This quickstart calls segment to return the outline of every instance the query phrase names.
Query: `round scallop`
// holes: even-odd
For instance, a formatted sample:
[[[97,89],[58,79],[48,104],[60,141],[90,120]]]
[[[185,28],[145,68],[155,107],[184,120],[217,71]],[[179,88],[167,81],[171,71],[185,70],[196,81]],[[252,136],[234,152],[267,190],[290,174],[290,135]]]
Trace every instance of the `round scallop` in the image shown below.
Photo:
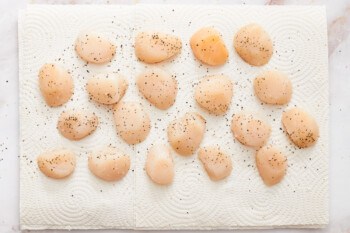
[[[190,45],[194,55],[197,59],[206,64],[213,66],[217,66],[225,64],[228,58],[228,51],[222,38],[220,32],[215,29],[211,27],[204,27],[196,32],[190,39]]]
[[[114,104],[120,101],[120,100],[125,94],[128,87],[128,82],[123,76],[115,74],[109,73],[111,74],[101,74],[94,76],[88,80],[86,87],[87,90],[91,99],[99,103],[104,104]]]
[[[198,154],[199,159],[202,163],[207,173],[211,180],[216,181],[221,180],[227,177],[231,174],[232,168],[232,162],[230,157],[223,151],[217,146],[209,146],[201,148],[200,147]]]
[[[153,182],[160,185],[168,185],[172,183],[174,178],[174,164],[169,147],[165,145],[154,145],[149,149],[146,162],[146,167],[145,165],[147,175],[148,175]]]
[[[264,183],[268,186],[272,186],[278,183],[282,180],[286,173],[287,165],[287,160],[285,156],[276,148],[272,146],[266,146],[258,150],[256,154],[256,163],[259,174],[261,177]]]
[[[91,172],[97,177],[103,180],[108,181],[117,181],[123,178],[128,172],[130,168],[130,160],[129,156],[122,151],[114,147],[108,146],[108,147],[90,154],[88,158],[88,166]]]
[[[178,154],[186,156],[191,155],[198,149],[202,140],[204,136],[206,126],[206,122],[204,118],[200,114],[193,112],[189,112],[180,118],[176,119],[170,123],[167,129],[168,138],[169,142],[172,147]]]
[[[114,109],[114,117],[117,131],[123,140],[129,144],[137,144],[145,140],[149,133],[151,128],[149,115],[144,109],[140,102],[124,102],[122,101],[117,104]]]
[[[233,86],[231,80],[225,75],[210,75],[212,76],[207,76],[201,79],[195,90],[195,98],[198,104],[203,108],[207,110],[207,111],[216,115],[221,115],[227,112],[230,105],[233,94]]]
[[[234,38],[234,47],[239,56],[246,62],[251,65],[256,66],[261,66],[267,64],[272,56],[273,52],[273,44],[270,37],[266,31],[258,24],[253,23],[245,26],[240,29],[236,34]]]
[[[309,147],[315,144],[319,137],[319,128],[317,123],[315,119],[309,114],[303,110],[299,108],[293,108],[286,111],[282,113],[282,123],[286,132],[293,143],[300,148],[304,148]]]
[[[180,52],[182,47],[182,43],[180,38],[176,36],[159,32],[151,31],[146,32],[141,32],[136,36],[135,41],[135,51],[136,55],[140,61],[151,64],[161,62],[166,60],[174,56]]]
[[[42,95],[44,99],[49,106],[54,107],[60,106],[66,103],[70,99],[73,94],[74,89],[73,80],[71,76],[68,71],[59,66],[55,64],[44,64],[41,68],[39,72],[39,87]]]
[[[147,70],[139,75],[137,79],[136,83],[141,94],[152,104],[161,110],[165,110],[172,106],[175,102],[176,97],[178,89],[177,86],[177,82],[175,78],[170,75],[166,72],[158,68],[153,68]]]
[[[267,104],[281,105],[286,104],[290,101],[292,94],[292,84],[288,77],[283,73],[278,71],[272,70],[264,72],[255,78],[254,83],[254,87],[255,95],[263,102]]]
[[[244,145],[257,149],[263,146],[267,141],[271,133],[271,129],[269,125],[262,120],[257,118],[250,114],[239,113],[234,116],[231,123],[231,129],[235,138]]]
[[[87,32],[85,33],[81,33],[78,37],[75,44],[75,50],[80,57],[82,59],[87,62],[97,64],[101,64],[109,62],[112,60],[116,52],[116,46],[111,42],[104,36],[93,32]]]
[[[42,173],[48,177],[55,179],[60,179],[65,178],[72,174],[75,168],[76,164],[76,158],[74,154],[71,150],[65,149],[58,149],[54,150],[45,152],[37,157],[37,163],[39,168]]]
[[[57,127],[62,136],[68,139],[73,140],[80,140],[84,138],[93,133],[96,129],[99,123],[98,118],[94,113],[88,111],[82,110],[68,109],[70,110],[63,111],[59,117]]]

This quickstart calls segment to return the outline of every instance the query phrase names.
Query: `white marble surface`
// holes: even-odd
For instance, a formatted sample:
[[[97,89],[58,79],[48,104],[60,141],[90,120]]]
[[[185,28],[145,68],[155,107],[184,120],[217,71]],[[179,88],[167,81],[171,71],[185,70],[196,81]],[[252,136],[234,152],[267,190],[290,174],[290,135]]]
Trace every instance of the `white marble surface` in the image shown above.
[[[221,4],[225,3],[240,4],[254,4],[258,5],[269,4],[281,4],[285,5],[292,4],[323,4],[327,5],[329,44],[329,59],[331,111],[331,127],[330,181],[331,196],[330,205],[330,223],[327,228],[319,230],[280,230],[266,230],[262,232],[313,232],[350,233],[350,148],[350,144],[345,136],[350,130],[350,37],[350,0],[335,0],[331,1],[313,0],[259,0],[253,1],[231,0],[209,0],[205,1],[195,0],[190,1],[162,0],[155,1],[145,0],[112,0],[108,1],[86,0],[32,0],[28,2],[24,0],[0,0],[0,7],[0,135],[0,233],[19,232],[18,194],[19,190],[18,173],[19,175],[18,156],[18,78],[17,37],[17,10],[23,8],[29,3],[73,4],[82,3],[105,3],[110,4],[119,3],[123,4],[136,3],[183,3],[190,2],[196,4],[200,3]],[[257,231],[243,231],[248,233]]]

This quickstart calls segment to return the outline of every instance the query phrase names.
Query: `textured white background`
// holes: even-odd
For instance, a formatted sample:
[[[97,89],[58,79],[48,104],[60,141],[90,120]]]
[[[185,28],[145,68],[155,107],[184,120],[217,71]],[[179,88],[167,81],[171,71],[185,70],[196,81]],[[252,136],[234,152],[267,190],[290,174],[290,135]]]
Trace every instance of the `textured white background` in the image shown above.
[[[350,148],[347,137],[343,135],[350,130],[350,125],[348,121],[350,117],[350,107],[348,103],[350,96],[350,81],[349,77],[350,65],[348,57],[350,56],[350,22],[349,18],[350,6],[349,0],[330,1],[320,0],[308,0],[304,1],[294,0],[276,0],[270,1],[266,0],[246,1],[237,0],[233,1],[199,1],[213,4],[222,3],[247,4],[276,4],[280,5],[297,4],[327,4],[327,9],[329,44],[329,55],[331,94],[331,158],[330,162],[331,210],[331,221],[329,226],[320,232],[350,232],[350,191],[348,178],[350,174],[348,167],[350,160],[348,152]],[[0,232],[18,232],[18,226],[18,121],[17,108],[18,104],[17,43],[17,9],[24,8],[26,4],[25,0],[16,1],[4,0],[0,2],[0,29],[1,33],[0,42],[0,65],[2,73],[0,87],[0,116],[1,120],[0,127],[1,131],[0,138],[0,200],[1,204],[0,213]],[[90,3],[94,1],[86,0],[81,1],[35,0],[35,2],[46,3]],[[316,232],[307,230],[269,230],[263,232]],[[96,3],[131,3],[131,1],[95,1]],[[159,3],[174,3],[179,1],[159,1]],[[253,230],[245,232],[256,232]]]
[[[222,229],[242,227],[261,227],[313,225],[320,225],[328,223],[328,83],[326,26],[325,9],[321,7],[256,7],[142,6],[132,7],[125,6],[103,7],[91,6],[73,7],[30,7],[20,19],[20,109],[21,131],[20,137],[21,157],[21,224],[24,229],[63,228],[111,228],[180,229]],[[143,70],[145,65],[136,61],[132,46],[135,32],[153,29],[180,35],[184,45],[181,54],[172,60],[159,65],[176,77],[179,83],[179,92],[174,106],[166,111],[157,110],[143,99],[143,103],[151,114],[152,128],[149,137],[142,143],[129,148],[116,134],[109,107],[90,104],[84,87],[87,79],[93,74],[107,71],[124,73],[129,81],[130,87],[124,100],[141,100],[135,85],[135,76]],[[151,143],[166,142],[166,127],[172,119],[183,115],[187,111],[199,111],[207,121],[207,130],[202,145],[218,144],[232,156],[234,167],[233,175],[221,182],[213,182],[207,177],[195,155],[190,157],[175,156],[175,183],[169,187],[162,187],[152,184],[143,170],[147,151]],[[268,143],[278,146],[288,156],[289,164],[287,175],[282,183],[271,188],[264,185],[255,167],[254,151],[233,140],[229,127],[232,114],[242,110],[256,112],[272,126],[272,134]],[[252,67],[241,60],[233,50],[232,41],[233,35],[241,26],[257,21],[268,31],[274,42],[274,56],[265,67]],[[227,74],[234,83],[234,96],[230,110],[225,116],[217,117],[206,113],[197,106],[193,98],[193,87],[202,76],[217,73]],[[92,176],[86,166],[88,152],[110,144],[124,148],[132,157],[132,170],[122,182],[112,183],[102,182]],[[38,89],[37,72],[44,63],[54,61],[70,70],[75,81],[75,93],[71,101],[62,107],[52,109],[45,104]],[[299,106],[308,110],[317,120],[320,126],[320,138],[315,147],[299,150],[293,146],[282,131],[280,119],[284,107]],[[289,75],[294,87],[293,99],[288,106],[280,107],[261,105],[252,93],[252,79],[266,69],[277,69]],[[204,66],[194,59],[188,44],[189,39],[195,31],[204,26],[213,26],[221,32],[230,52],[229,62],[218,68]],[[117,43],[118,53],[112,62],[104,66],[86,65],[75,55],[73,43],[79,32],[89,30],[101,32]],[[62,137],[56,130],[57,118],[62,110],[73,107],[89,109],[97,113],[101,123],[96,132],[84,140],[73,142]],[[77,168],[71,177],[63,181],[55,181],[48,179],[39,172],[35,160],[37,154],[56,147],[72,148],[78,156]]]

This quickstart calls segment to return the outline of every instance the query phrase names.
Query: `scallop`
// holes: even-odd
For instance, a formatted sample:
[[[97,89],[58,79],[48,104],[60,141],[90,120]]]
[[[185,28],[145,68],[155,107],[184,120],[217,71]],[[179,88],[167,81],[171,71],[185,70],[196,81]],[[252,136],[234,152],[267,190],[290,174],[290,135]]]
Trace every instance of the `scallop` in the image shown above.
[[[145,140],[149,133],[151,128],[149,115],[144,109],[140,102],[119,102],[114,109],[114,117],[117,131],[123,140],[129,144],[136,144],[141,142]]]
[[[177,93],[177,83],[176,79],[164,71],[160,69],[156,68],[152,68],[147,70],[138,76],[137,80],[137,84],[138,88],[141,93],[149,102],[155,106],[160,109],[165,110],[172,106],[175,102],[176,97]]]
[[[105,148],[96,152],[90,154],[88,158],[88,166],[91,172],[97,177],[103,180],[108,181],[117,181],[123,178],[128,172],[130,168],[130,160],[129,156],[122,151],[114,147],[109,146]]]
[[[74,154],[71,150],[65,149],[56,149],[54,150],[45,152],[37,157],[37,163],[39,168],[42,173],[48,177],[56,179],[60,179],[65,178],[72,174],[75,168],[76,164],[76,158]]]
[[[234,38],[234,47],[239,56],[246,62],[251,65],[256,66],[261,66],[267,64],[272,56],[273,52],[273,44],[270,37],[266,31],[258,24],[253,23],[245,26],[240,29],[236,34]]]
[[[208,146],[199,149],[198,156],[211,180],[216,181],[221,180],[227,177],[231,174],[232,168],[232,162],[230,157],[223,151],[217,146]]]
[[[60,116],[58,122],[57,127],[62,136],[66,137],[67,139],[74,140],[80,140],[84,138],[93,133],[96,129],[99,123],[98,118],[95,114],[88,111],[82,110],[68,109],[70,110],[63,111]]]
[[[182,48],[182,43],[180,38],[176,36],[159,32],[151,31],[146,32],[141,32],[136,36],[135,41],[135,51],[136,55],[140,61],[151,64],[154,63],[158,63],[166,60],[174,56],[180,52]]]
[[[80,57],[84,61],[96,64],[101,64],[109,62],[112,60],[116,52],[116,46],[104,36],[93,32],[88,32],[86,33],[81,33],[78,37],[75,44],[75,50]]]
[[[59,66],[55,64],[44,64],[41,68],[39,72],[39,87],[43,97],[46,102],[49,106],[54,107],[60,106],[66,103],[70,99],[73,94],[74,88],[73,84],[73,80],[71,76],[68,71]]]
[[[317,123],[313,117],[303,110],[299,108],[293,108],[286,111],[282,114],[282,123],[286,132],[293,143],[300,148],[304,148],[309,147],[315,144],[319,137],[319,129]]]
[[[169,142],[172,147],[178,154],[186,156],[191,155],[198,149],[202,140],[204,136],[206,126],[206,122],[204,118],[200,114],[193,112],[187,112],[183,117],[176,119],[170,123],[167,129],[168,138]]]
[[[221,115],[227,112],[230,105],[233,94],[233,86],[231,80],[227,76],[223,75],[210,75],[212,76],[207,76],[201,79],[198,85],[195,90],[195,98],[198,104],[203,108],[207,110],[207,111],[216,115]]]
[[[114,74],[100,74],[95,76],[94,76],[88,80],[86,87],[87,90],[91,99],[99,103],[104,104],[114,104],[118,102],[125,94],[128,87],[128,82],[123,76]]]
[[[282,180],[286,173],[287,165],[287,160],[285,156],[276,148],[272,146],[266,146],[258,150],[256,154],[256,163],[258,171],[263,181],[267,186],[271,186],[276,184],[280,182]]]
[[[269,104],[281,105],[286,104],[290,101],[292,94],[292,86],[291,82],[285,74],[278,71],[272,70],[264,72],[255,78],[254,83],[254,87],[255,95],[263,102]]]
[[[235,138],[241,143],[247,146],[257,149],[263,146],[267,141],[271,133],[271,129],[269,125],[262,120],[257,118],[250,114],[239,113],[234,116],[231,123],[231,129],[233,133]]]
[[[227,61],[228,57],[228,51],[222,38],[220,32],[215,29],[211,27],[204,27],[196,32],[190,39],[190,45],[195,57],[202,62],[208,65],[215,66],[223,65]]]
[[[157,184],[162,185],[167,185],[171,184],[174,178],[174,165],[170,150],[168,146],[164,145],[153,145],[149,150],[147,157],[146,164],[145,169],[146,167],[146,172],[152,181]]]

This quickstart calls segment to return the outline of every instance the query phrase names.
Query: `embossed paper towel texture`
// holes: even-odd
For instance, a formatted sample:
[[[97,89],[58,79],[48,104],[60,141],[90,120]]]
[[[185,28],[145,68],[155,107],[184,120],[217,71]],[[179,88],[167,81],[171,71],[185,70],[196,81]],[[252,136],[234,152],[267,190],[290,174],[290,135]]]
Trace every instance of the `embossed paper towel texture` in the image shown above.
[[[31,7],[22,15],[19,26],[20,40],[21,118],[21,224],[24,229],[61,228],[126,228],[149,229],[215,229],[291,227],[320,227],[328,223],[328,103],[327,46],[325,9],[321,7],[270,7],[224,6],[171,6],[137,5],[133,6],[79,6]],[[146,175],[144,169],[147,148],[153,143],[166,143],[166,127],[171,120],[182,115],[187,111],[198,111],[207,119],[207,130],[202,145],[218,144],[229,153],[233,161],[233,172],[225,181],[211,182],[195,155],[184,158],[173,153],[175,164],[175,178],[172,186],[164,187],[153,184]],[[135,85],[135,76],[149,66],[136,60],[132,46],[134,35],[143,30],[156,30],[175,34],[181,37],[183,44],[182,53],[170,61],[152,66],[160,66],[176,77],[179,84],[179,90],[175,105],[167,111],[161,111],[152,106],[139,94]],[[89,102],[83,85],[92,74],[105,71],[118,72],[127,76],[130,85],[124,100],[140,100],[151,114],[152,128],[149,137],[141,144],[129,148],[116,134],[110,108]],[[274,187],[266,187],[259,176],[255,165],[254,150],[244,147],[233,138],[229,128],[232,114],[241,110],[253,112],[266,119],[273,126],[269,143],[276,145],[288,156],[289,167],[284,180]],[[223,73],[229,76],[234,83],[234,97],[229,111],[223,118],[209,115],[198,107],[193,98],[193,87],[203,75]],[[71,102],[60,108],[49,108],[44,104],[37,87],[37,72],[42,64],[49,61],[56,62],[71,70],[75,83],[75,93]],[[271,36],[274,43],[274,53],[270,62],[264,67],[252,67],[241,60],[235,52],[232,43],[234,34],[241,26],[254,22],[261,24]],[[110,143],[127,151],[132,158],[132,169],[121,182],[107,183],[99,180],[89,173],[87,166],[87,153]],[[284,108],[296,105],[306,109],[319,121],[321,137],[315,147],[305,149],[297,149],[291,144],[281,128],[281,114]],[[267,69],[278,69],[288,74],[294,86],[293,98],[288,106],[281,107],[262,105],[253,94],[252,81],[257,74]],[[205,66],[195,60],[189,46],[189,39],[194,32],[204,26],[213,26],[221,32],[230,54],[228,63],[218,68]],[[75,55],[73,43],[79,31],[89,29],[103,33],[115,41],[118,46],[116,58],[109,64],[100,66],[86,65]],[[55,127],[59,114],[64,108],[80,106],[94,110],[100,117],[101,125],[94,134],[79,142],[72,142],[61,137]],[[69,179],[62,181],[50,180],[39,173],[35,163],[35,156],[42,151],[57,146],[67,147],[74,150],[78,156],[77,170]]]

